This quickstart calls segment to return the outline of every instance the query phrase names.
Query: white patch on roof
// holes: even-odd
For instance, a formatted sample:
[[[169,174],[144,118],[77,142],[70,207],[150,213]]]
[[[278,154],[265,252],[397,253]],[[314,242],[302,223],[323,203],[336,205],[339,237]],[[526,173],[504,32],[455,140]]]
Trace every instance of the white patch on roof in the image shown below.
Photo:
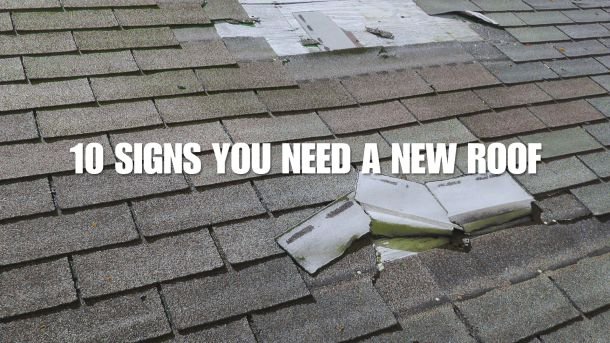
[[[413,0],[317,0],[297,3],[293,0],[282,1],[256,0],[241,0],[242,5],[250,16],[260,18],[260,22],[253,26],[217,23],[216,28],[221,37],[237,37],[241,36],[264,37],[279,56],[303,54],[320,50],[316,48],[309,48],[301,45],[301,39],[310,37],[294,16],[295,12],[318,11],[332,19],[340,28],[353,34],[362,46],[368,47],[381,46],[401,46],[413,44],[450,41],[476,41],[481,40],[480,36],[470,28],[468,22],[428,15],[415,4]],[[367,32],[366,27],[377,28],[394,33],[394,39],[384,39]]]

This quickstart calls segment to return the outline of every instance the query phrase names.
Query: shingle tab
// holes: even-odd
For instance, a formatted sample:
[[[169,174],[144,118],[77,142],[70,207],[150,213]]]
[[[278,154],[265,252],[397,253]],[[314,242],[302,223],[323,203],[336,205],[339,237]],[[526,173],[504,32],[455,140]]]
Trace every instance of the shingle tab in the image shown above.
[[[577,127],[549,132],[538,133],[519,137],[526,143],[542,143],[542,151],[541,155],[543,159],[566,155],[584,151],[592,150],[601,148],[601,146],[589,135],[581,128]]]
[[[571,19],[575,22],[579,23],[600,22],[605,22],[610,21],[610,13],[607,12],[601,9],[589,9],[585,10],[562,11],[562,13]]]
[[[53,211],[55,207],[53,202],[48,180],[44,178],[35,180],[13,183],[8,183],[0,185],[0,219],[4,219],[9,218]]]
[[[511,12],[491,12],[484,14],[489,18],[496,22],[502,27],[519,26],[523,26],[528,25],[518,17],[518,16]]]
[[[54,8],[60,8],[61,6],[58,0],[2,0],[0,3],[0,9],[5,10],[12,10],[31,9]]]
[[[518,180],[530,193],[535,194],[544,193],[559,189],[570,187],[576,185],[593,181],[598,178],[586,166],[575,157],[571,157],[564,159],[556,160],[538,165],[536,174],[531,174],[515,175]]]
[[[200,69],[196,71],[197,75],[202,81],[207,91],[237,90],[284,87],[297,85],[289,72],[280,62],[270,61],[261,61],[259,62],[240,62],[237,68],[220,68]]]
[[[37,111],[37,120],[42,137],[56,137],[117,130],[156,125],[161,124],[161,120],[155,108],[154,104],[150,101],[110,104],[97,107],[88,107],[72,108],[44,111]]]
[[[438,91],[448,91],[493,85],[501,83],[479,63],[467,64],[425,68],[419,71],[419,74]]]
[[[8,32],[13,31],[13,26],[9,11],[4,13],[0,13],[0,32]]]
[[[574,265],[554,271],[549,275],[560,288],[565,291],[568,297],[584,312],[590,312],[606,305],[610,302],[610,286],[607,281],[610,277],[610,253],[602,256],[584,259]]]
[[[222,93],[205,96],[180,97],[168,99],[158,99],[156,103],[161,114],[166,122],[171,123],[199,120],[204,120],[252,114],[259,114],[268,112],[265,105],[260,101],[254,92],[250,91],[248,92],[240,92]]]
[[[159,295],[155,290],[151,290],[100,301],[94,304],[76,309],[68,309],[38,317],[21,319],[7,323],[0,324],[0,338],[22,342],[74,342],[97,341],[139,341],[154,338],[170,333],[170,329],[165,314]]]
[[[474,3],[484,11],[494,12],[503,11],[528,11],[532,8],[520,0],[472,0],[473,4]]]
[[[253,320],[262,341],[274,342],[331,341],[339,342],[352,339],[393,326],[397,322],[392,314],[375,290],[370,280],[365,279],[312,290],[312,294],[317,301],[314,303],[296,305],[267,314],[255,315]],[[352,311],[345,311],[349,307]]]
[[[506,30],[518,40],[522,43],[537,43],[559,41],[569,40],[570,38],[565,34],[557,28],[553,26],[542,26],[540,27],[525,27],[507,28]]]
[[[74,32],[74,39],[81,51],[103,50],[107,50],[151,47],[174,46],[179,44],[170,28],[165,27],[159,28],[132,29],[124,30],[114,30],[78,31]]]
[[[520,108],[498,112],[489,112],[461,118],[463,123],[479,138],[488,138],[504,136],[520,133],[544,129],[545,125],[530,112],[525,108]]]
[[[602,113],[606,116],[610,118],[610,97],[606,96],[604,97],[599,97],[591,99],[586,100],[590,103]],[[604,90],[601,91],[604,92]]]
[[[130,212],[125,204],[111,207],[89,210],[71,214],[65,214],[60,216],[40,218],[9,224],[0,225],[0,265],[5,265],[64,254],[96,247],[131,241],[138,238]]]
[[[133,72],[139,70],[138,66],[135,62],[133,57],[129,51],[120,51],[118,52],[94,53],[75,55],[64,55],[37,57],[24,57],[24,63],[29,79],[41,79],[86,76]]]
[[[537,12],[520,12],[515,14],[521,19],[528,25],[543,25],[560,24],[573,23],[573,21],[559,11],[541,11]]]
[[[357,104],[337,80],[325,80],[323,81],[317,81],[299,84],[299,89],[269,90],[263,90],[258,92],[260,98],[272,112],[308,110],[313,109],[339,107]]]
[[[601,122],[603,123],[594,124],[585,126],[584,128],[601,143],[606,146],[610,145],[610,122]]]
[[[247,13],[240,4],[238,0],[208,0],[204,8],[210,19],[215,20],[227,19],[242,20],[246,20],[249,18]]]
[[[183,175],[179,174],[164,174],[160,175],[134,174],[121,175],[112,170],[107,170],[97,175],[88,174],[70,175],[53,177],[54,186],[57,193],[57,199],[58,205],[62,208],[73,208],[140,197],[154,194],[174,191],[189,188]]]
[[[384,131],[381,134],[391,143],[457,143],[457,144],[475,141],[476,137],[460,122],[456,119],[449,119],[447,120],[432,122],[426,124],[406,127]]]
[[[40,264],[27,266],[3,272],[0,276],[0,302],[4,305],[0,309],[0,318],[3,318],[69,303],[77,300],[75,287],[67,258]]]
[[[160,239],[150,243],[128,247],[105,250],[85,255],[78,255],[74,257],[74,267],[79,278],[79,285],[84,297],[88,298],[140,287],[222,267],[223,263],[209,234],[207,231],[191,233]]]
[[[73,80],[34,84],[12,84],[0,85],[0,111],[10,111],[30,109],[42,107],[48,107],[91,102],[95,101],[89,84],[86,79]]]
[[[484,341],[516,341],[554,326],[559,322],[563,322],[579,316],[579,313],[552,283],[547,277],[541,277],[508,287],[492,291],[480,297],[457,304],[462,313]],[[503,325],[492,325],[500,321]]]
[[[75,140],[61,141],[50,143],[33,143],[4,146],[0,146],[0,156],[2,156],[2,160],[0,164],[0,179],[8,179],[74,170],[74,157],[68,150],[80,142],[86,145],[90,143],[100,143],[104,149],[104,161],[106,164],[114,162],[112,150],[105,135],[91,138]]]
[[[346,175],[295,175],[285,176],[262,180],[254,182],[264,202],[271,211],[276,211],[310,205],[319,204],[332,201],[353,191],[355,187],[357,176],[353,171]]]
[[[529,108],[537,117],[550,127],[555,127],[574,124],[602,119],[604,118],[594,107],[584,100],[575,101],[553,104],[533,106]]]
[[[559,77],[558,75],[541,62],[519,63],[500,61],[493,62],[483,63],[498,79],[507,84],[516,83],[536,81],[550,79],[555,79]]]
[[[543,212],[540,217],[543,223],[550,223],[560,221],[567,221],[577,219],[589,215],[590,211],[579,202],[576,197],[569,193],[559,195],[547,198],[537,202],[537,204]]]
[[[204,10],[200,7],[191,7],[187,8],[172,8],[150,9],[119,9],[115,11],[116,16],[121,26],[126,27],[160,26],[193,25],[210,24],[210,22]]]
[[[387,103],[368,105],[360,107],[336,109],[337,110],[320,111],[319,115],[335,134],[339,134],[370,130],[415,122],[416,120],[411,113],[398,102],[396,101]]]
[[[200,84],[192,70],[183,70],[181,71],[167,71],[154,74],[133,76],[99,77],[91,79],[91,87],[98,101],[108,101],[126,99],[149,98],[159,96],[163,96],[203,92],[203,88]]]
[[[174,343],[195,343],[218,342],[229,342],[252,343],[256,343],[256,339],[251,330],[247,318],[242,318],[242,319],[226,324],[216,326],[180,337],[174,339]]]
[[[493,108],[497,108],[514,106],[548,101],[552,100],[551,97],[544,92],[534,84],[525,84],[506,87],[498,87],[485,89],[475,90],[475,93],[483,99],[487,104]]]
[[[0,133],[0,142],[8,142],[38,138],[38,135],[32,111],[27,113],[13,114],[0,115],[0,125],[3,129]]]
[[[178,328],[182,329],[261,309],[301,298],[310,295],[294,264],[287,258],[273,260],[234,272],[162,286],[169,310]]]
[[[610,197],[607,196],[610,194],[610,183],[603,183],[601,184],[595,184],[571,190],[574,195],[595,215],[604,215],[610,213]]]
[[[610,177],[610,152],[605,151],[579,156],[582,161],[601,178]]]
[[[537,10],[560,9],[574,9],[578,8],[572,3],[572,0],[523,0],[530,6]]]
[[[256,143],[265,142],[274,142],[303,139],[307,138],[328,136],[332,135],[322,120],[314,113],[290,115],[276,117],[232,119],[224,122],[227,129],[236,142]]]
[[[25,80],[25,76],[23,67],[19,58],[8,58],[4,59],[0,59],[0,82],[5,82]]]
[[[589,75],[600,74],[606,73],[609,70],[603,65],[593,58],[582,58],[580,59],[564,60],[545,62],[546,65],[559,75],[563,77],[569,77]]]
[[[237,62],[219,39],[213,41],[199,42],[181,43],[181,49],[138,50],[134,50],[134,56],[138,64],[142,70],[157,70],[170,69],[193,68],[235,64]]]
[[[157,0],[62,0],[64,7],[69,8],[79,8],[102,7],[118,7],[141,6],[157,6]]]
[[[106,28],[117,27],[118,24],[111,10],[83,10],[79,11],[49,12],[18,12],[13,14],[13,19],[16,31],[38,31],[44,28],[44,30],[65,30],[95,28]],[[41,28],[41,23],[45,24]]]
[[[342,83],[345,87],[355,98],[358,102],[363,103],[400,98],[423,94],[432,93],[433,91],[421,77],[413,70],[398,72],[370,74],[353,77],[342,81]]]
[[[464,91],[462,92],[446,93],[435,96],[429,96],[406,99],[400,101],[421,121],[432,120],[452,116],[486,110],[490,108],[484,102],[471,91]]]
[[[22,55],[43,54],[76,51],[77,48],[71,33],[69,32],[58,32],[54,33],[43,33],[16,35],[0,35],[0,56],[7,55]]]
[[[538,86],[547,93],[556,99],[566,99],[605,94],[606,92],[603,88],[588,78],[574,78],[576,79],[571,79],[551,81],[537,83]]]
[[[549,44],[540,44],[526,45],[517,43],[515,44],[497,44],[496,47],[506,55],[514,62],[522,62],[544,60],[548,59],[563,58],[562,54]]]
[[[595,55],[601,55],[610,54],[610,49],[609,49],[598,41],[596,40],[583,40],[585,41],[568,42],[564,42],[555,44],[555,47],[562,53],[568,57],[575,57]]]
[[[189,194],[170,196],[148,200],[134,202],[134,208],[139,226],[146,237],[169,232],[174,232],[193,228],[263,214],[265,210],[259,200],[253,188],[248,184],[239,184]],[[169,210],[172,214],[170,219],[165,213]]]
[[[599,24],[581,24],[577,25],[564,25],[558,26],[559,29],[567,34],[570,38],[577,39],[598,38],[610,36],[610,31],[605,27]]]
[[[221,143],[230,142],[230,139],[219,122],[212,122],[185,126],[181,126],[120,134],[115,134],[110,137],[114,145],[122,142],[126,142],[131,144],[138,143],[161,143],[159,144],[168,143],[196,143],[200,145],[202,151],[212,150],[211,143]]]

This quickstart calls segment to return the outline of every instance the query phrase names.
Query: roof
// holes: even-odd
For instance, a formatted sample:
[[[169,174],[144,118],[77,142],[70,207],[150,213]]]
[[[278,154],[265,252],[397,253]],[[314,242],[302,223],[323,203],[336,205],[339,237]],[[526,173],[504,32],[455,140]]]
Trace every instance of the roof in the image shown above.
[[[457,1],[500,22],[502,29],[472,23],[484,40],[318,53],[278,58],[263,39],[218,37],[212,23],[222,19],[249,20],[237,0],[187,0],[0,0],[0,254],[0,341],[358,341],[503,342],[525,340],[605,341],[610,321],[610,196],[610,41],[610,1],[526,0],[489,0]],[[377,142],[384,161],[390,158],[389,142],[543,142],[543,152],[538,174],[515,177],[537,200],[541,221],[475,237],[470,254],[438,248],[389,264],[379,273],[369,239],[361,240],[342,258],[313,276],[302,271],[273,241],[278,234],[354,188],[360,156],[354,158],[353,171],[347,175],[281,175],[277,167],[267,176],[227,174],[217,175],[208,170],[199,175],[119,175],[112,171],[112,147],[121,142],[200,142],[203,165],[211,165],[211,142],[257,141],[274,143],[304,141],[346,142],[357,152],[367,142]],[[98,175],[76,174],[69,148],[80,142],[96,142],[105,147],[106,170]],[[422,181],[448,178],[454,175],[406,175],[407,179]],[[456,176],[464,173],[464,156],[458,152]],[[420,1],[423,7],[449,3],[441,0]]]

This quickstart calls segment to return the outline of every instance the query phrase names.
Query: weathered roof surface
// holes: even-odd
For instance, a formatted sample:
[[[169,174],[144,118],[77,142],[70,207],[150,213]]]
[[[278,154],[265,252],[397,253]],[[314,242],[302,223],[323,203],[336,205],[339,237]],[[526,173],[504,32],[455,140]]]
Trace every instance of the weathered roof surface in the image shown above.
[[[212,22],[223,19],[248,20],[237,0],[187,0],[0,0],[0,341],[245,341],[336,341],[505,342],[521,340],[605,341],[610,327],[610,129],[610,1],[528,0],[419,1],[424,8],[439,12],[449,7],[481,10],[504,26],[504,30],[472,24],[485,40],[311,54],[279,59],[261,38],[219,38]],[[528,224],[477,237],[469,254],[439,248],[385,266],[383,273],[376,272],[374,252],[366,238],[349,249],[348,255],[312,276],[299,269],[276,244],[273,238],[324,205],[353,189],[364,142],[377,142],[386,166],[391,142],[543,142],[543,158],[538,175],[525,175],[515,178],[538,200],[543,222]],[[286,142],[301,141],[347,142],[355,152],[353,170],[349,175],[282,176],[275,165],[270,176],[212,174],[211,143],[234,141]],[[112,148],[119,142],[201,143],[204,171],[201,175],[119,176],[112,169]],[[106,169],[101,175],[75,175],[69,148],[80,142],[97,142],[106,147]],[[451,175],[417,175],[408,179],[437,180]]]

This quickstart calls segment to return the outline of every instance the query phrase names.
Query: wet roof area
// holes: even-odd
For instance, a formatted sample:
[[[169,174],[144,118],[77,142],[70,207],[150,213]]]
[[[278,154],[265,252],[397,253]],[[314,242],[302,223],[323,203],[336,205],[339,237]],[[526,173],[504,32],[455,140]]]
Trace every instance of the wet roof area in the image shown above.
[[[0,342],[78,342],[101,341],[195,342],[226,341],[249,342],[323,341],[424,342],[604,342],[610,335],[610,95],[610,1],[526,0],[416,0],[421,9],[467,25],[479,38],[475,40],[448,40],[403,46],[368,47],[280,56],[264,37],[227,37],[216,26],[258,27],[255,19],[235,0],[61,0],[0,0]],[[465,174],[466,142],[542,142],[543,152],[538,174],[513,177],[536,201],[541,220],[474,237],[470,253],[438,248],[390,263],[379,273],[370,236],[357,240],[342,258],[311,275],[303,270],[277,245],[275,238],[355,188],[364,143],[378,143],[384,173],[390,173],[390,143],[459,142],[457,168],[454,175],[398,175],[412,182],[438,181]],[[354,151],[352,172],[346,175],[284,175],[276,162],[270,175],[217,175],[211,166],[198,175],[119,175],[114,172],[112,147],[121,142],[200,143],[202,165],[213,166],[212,142],[306,142],[347,142]],[[71,146],[92,141],[105,147],[106,170],[98,175],[75,175]],[[470,21],[455,13],[466,9],[479,12],[496,21],[500,27]],[[398,37],[402,32],[378,25]]]

